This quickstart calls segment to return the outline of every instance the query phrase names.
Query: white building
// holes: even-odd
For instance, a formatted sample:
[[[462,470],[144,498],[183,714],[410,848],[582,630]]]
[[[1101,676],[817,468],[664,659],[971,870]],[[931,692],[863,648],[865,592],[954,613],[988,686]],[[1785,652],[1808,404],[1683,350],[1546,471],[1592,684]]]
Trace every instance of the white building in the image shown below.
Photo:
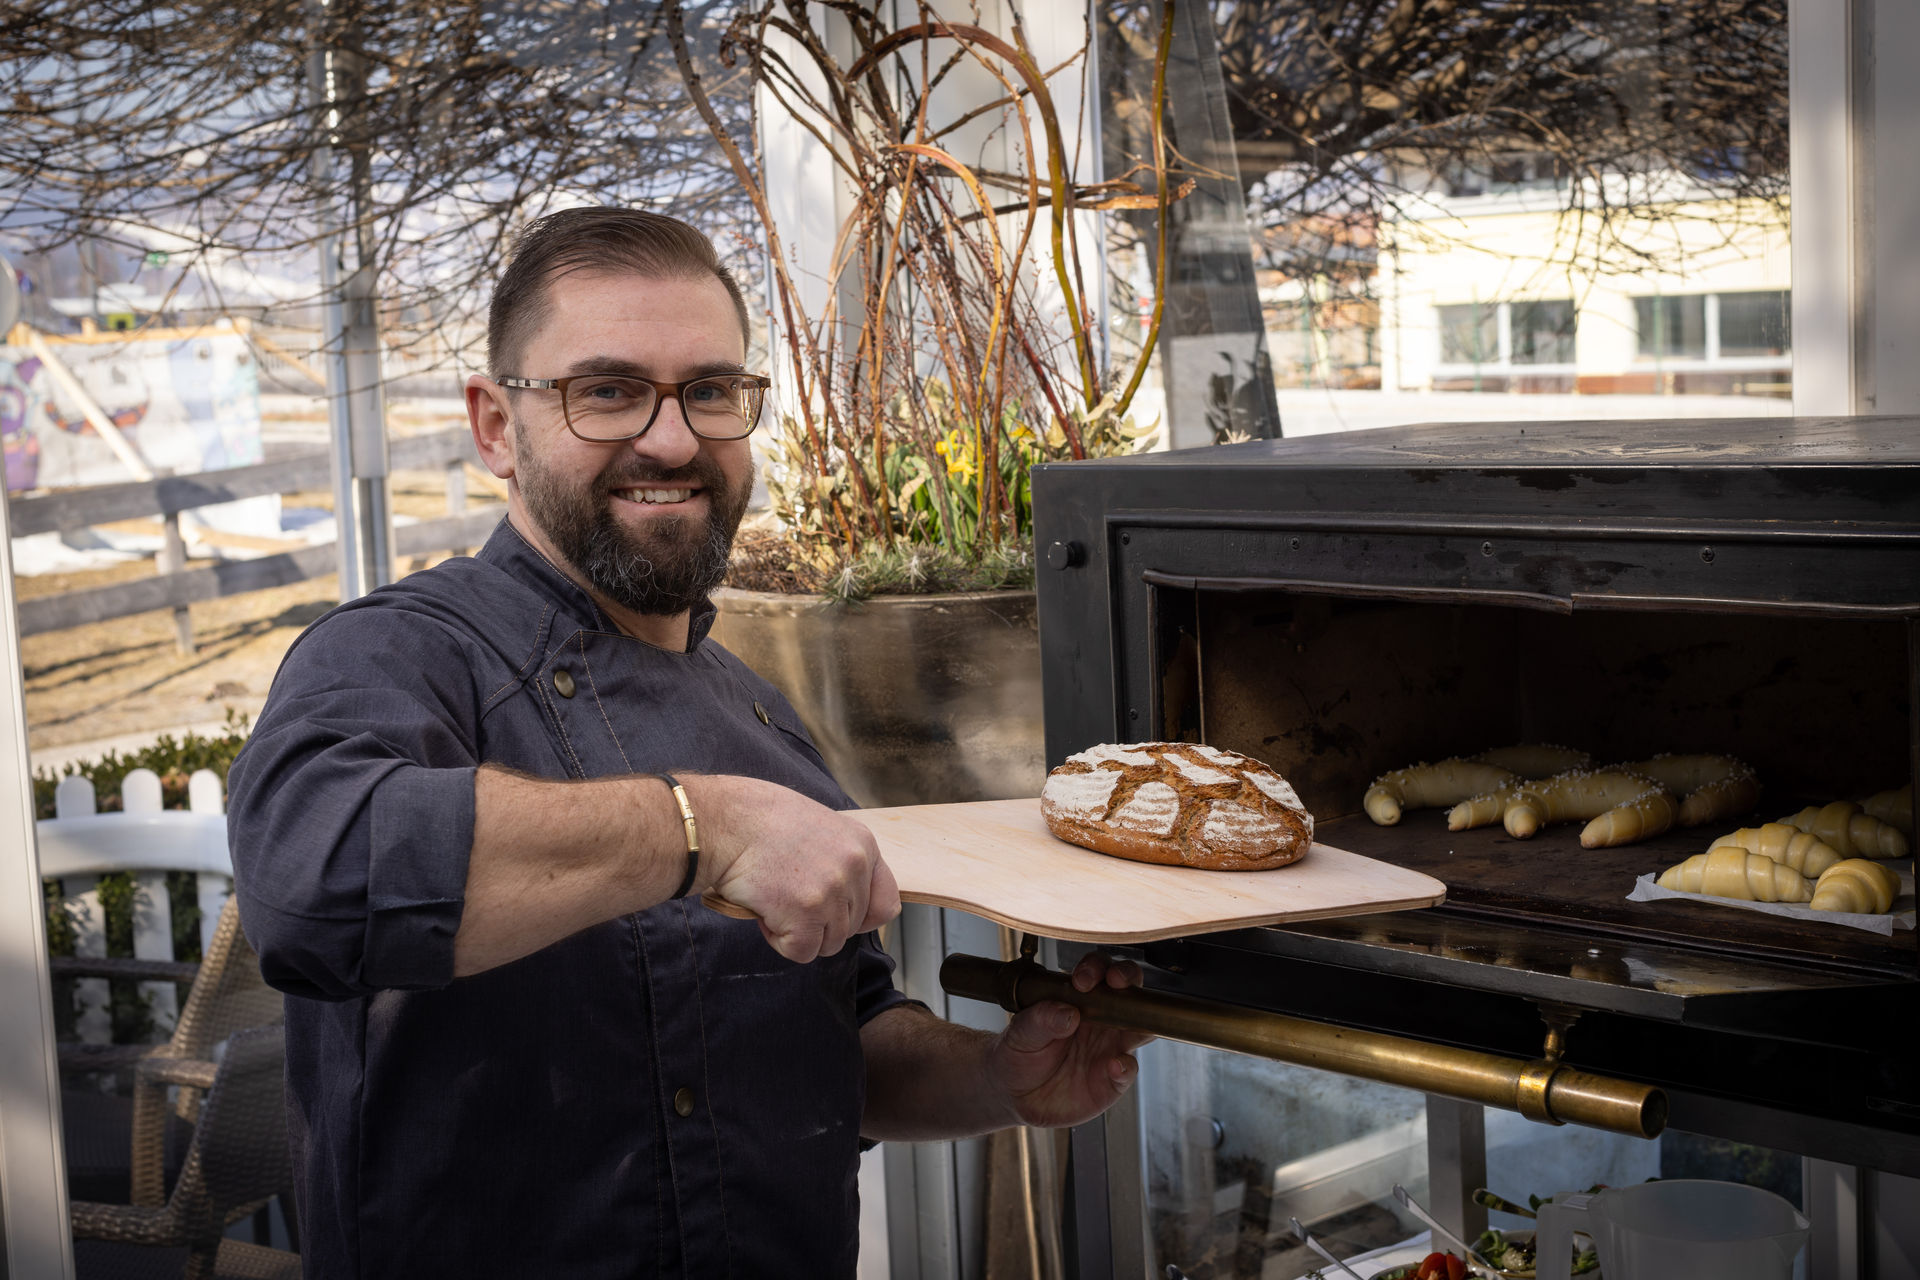
[[[1574,192],[1550,180],[1424,196],[1382,224],[1374,295],[1380,307],[1381,390],[1788,397],[1791,393],[1790,252],[1785,214],[1763,201],[1729,199],[1679,187],[1635,200],[1630,213],[1599,207],[1602,193],[1618,205],[1620,192]]]

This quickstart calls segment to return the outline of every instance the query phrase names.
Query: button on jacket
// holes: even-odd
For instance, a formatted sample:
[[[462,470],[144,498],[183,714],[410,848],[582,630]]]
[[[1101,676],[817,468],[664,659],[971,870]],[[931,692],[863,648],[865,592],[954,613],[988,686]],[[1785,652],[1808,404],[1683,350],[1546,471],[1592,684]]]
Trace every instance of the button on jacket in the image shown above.
[[[452,966],[474,824],[474,769],[487,762],[558,780],[672,770],[752,776],[785,785],[833,808],[851,808],[785,698],[709,639],[712,607],[696,612],[689,651],[669,652],[625,635],[503,521],[478,557],[452,560],[330,612],[289,650],[258,724],[231,772],[229,830],[244,929],[271,983],[286,993],[289,1105],[303,1250],[308,1277],[675,1277],[852,1276],[856,1251],[858,1131],[865,1096],[859,1026],[904,998],[891,987],[892,964],[870,934],[807,966],[786,961],[747,923],[682,900],[606,922],[513,963],[455,981]]]

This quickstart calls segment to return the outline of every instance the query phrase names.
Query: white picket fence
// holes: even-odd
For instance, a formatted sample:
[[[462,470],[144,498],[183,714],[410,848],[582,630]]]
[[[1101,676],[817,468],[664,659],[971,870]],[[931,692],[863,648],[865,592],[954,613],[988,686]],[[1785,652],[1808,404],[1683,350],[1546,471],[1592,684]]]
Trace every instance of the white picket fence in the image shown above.
[[[135,959],[174,961],[171,903],[166,878],[168,872],[196,872],[203,956],[233,884],[220,779],[212,770],[198,770],[189,780],[189,811],[164,810],[160,778],[145,768],[130,771],[122,781],[122,813],[98,813],[92,782],[75,774],[62,779],[55,790],[56,817],[37,823],[41,875],[59,881],[76,925],[76,954],[86,957],[106,956],[105,921],[98,895],[99,877],[110,872],[134,873],[133,942]],[[108,980],[86,977],[76,982],[76,1029],[82,1042],[103,1044],[111,1042]],[[142,982],[157,1029],[170,1034],[178,1016],[175,986],[166,982]]]

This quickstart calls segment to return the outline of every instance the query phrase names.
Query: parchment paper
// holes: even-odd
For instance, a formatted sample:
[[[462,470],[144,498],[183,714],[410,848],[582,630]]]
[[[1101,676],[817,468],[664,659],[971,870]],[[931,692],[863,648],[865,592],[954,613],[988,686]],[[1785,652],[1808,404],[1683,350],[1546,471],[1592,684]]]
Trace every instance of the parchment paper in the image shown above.
[[[1857,928],[1891,937],[1895,926],[1913,931],[1916,926],[1913,865],[1910,860],[1891,865],[1901,874],[1901,894],[1888,914],[1870,914],[1817,911],[1804,904],[1764,903],[1671,890],[1658,885],[1654,874],[1641,875],[1627,901],[1654,901],[1666,899],[1681,899],[1721,905],[1808,921]]]

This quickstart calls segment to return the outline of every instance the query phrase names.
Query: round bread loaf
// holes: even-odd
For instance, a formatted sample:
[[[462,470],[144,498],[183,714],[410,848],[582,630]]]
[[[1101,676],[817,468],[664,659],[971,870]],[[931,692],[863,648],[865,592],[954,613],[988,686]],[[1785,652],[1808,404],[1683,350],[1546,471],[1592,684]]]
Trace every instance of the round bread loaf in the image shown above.
[[[1262,762],[1236,753],[1198,744],[1161,742],[1123,745],[1104,744],[1072,756],[1049,774],[1042,791],[1042,813],[1050,831],[1058,838],[1100,852],[1137,861],[1218,870],[1262,870],[1285,865],[1305,855],[1312,842],[1313,820],[1286,779]]]

